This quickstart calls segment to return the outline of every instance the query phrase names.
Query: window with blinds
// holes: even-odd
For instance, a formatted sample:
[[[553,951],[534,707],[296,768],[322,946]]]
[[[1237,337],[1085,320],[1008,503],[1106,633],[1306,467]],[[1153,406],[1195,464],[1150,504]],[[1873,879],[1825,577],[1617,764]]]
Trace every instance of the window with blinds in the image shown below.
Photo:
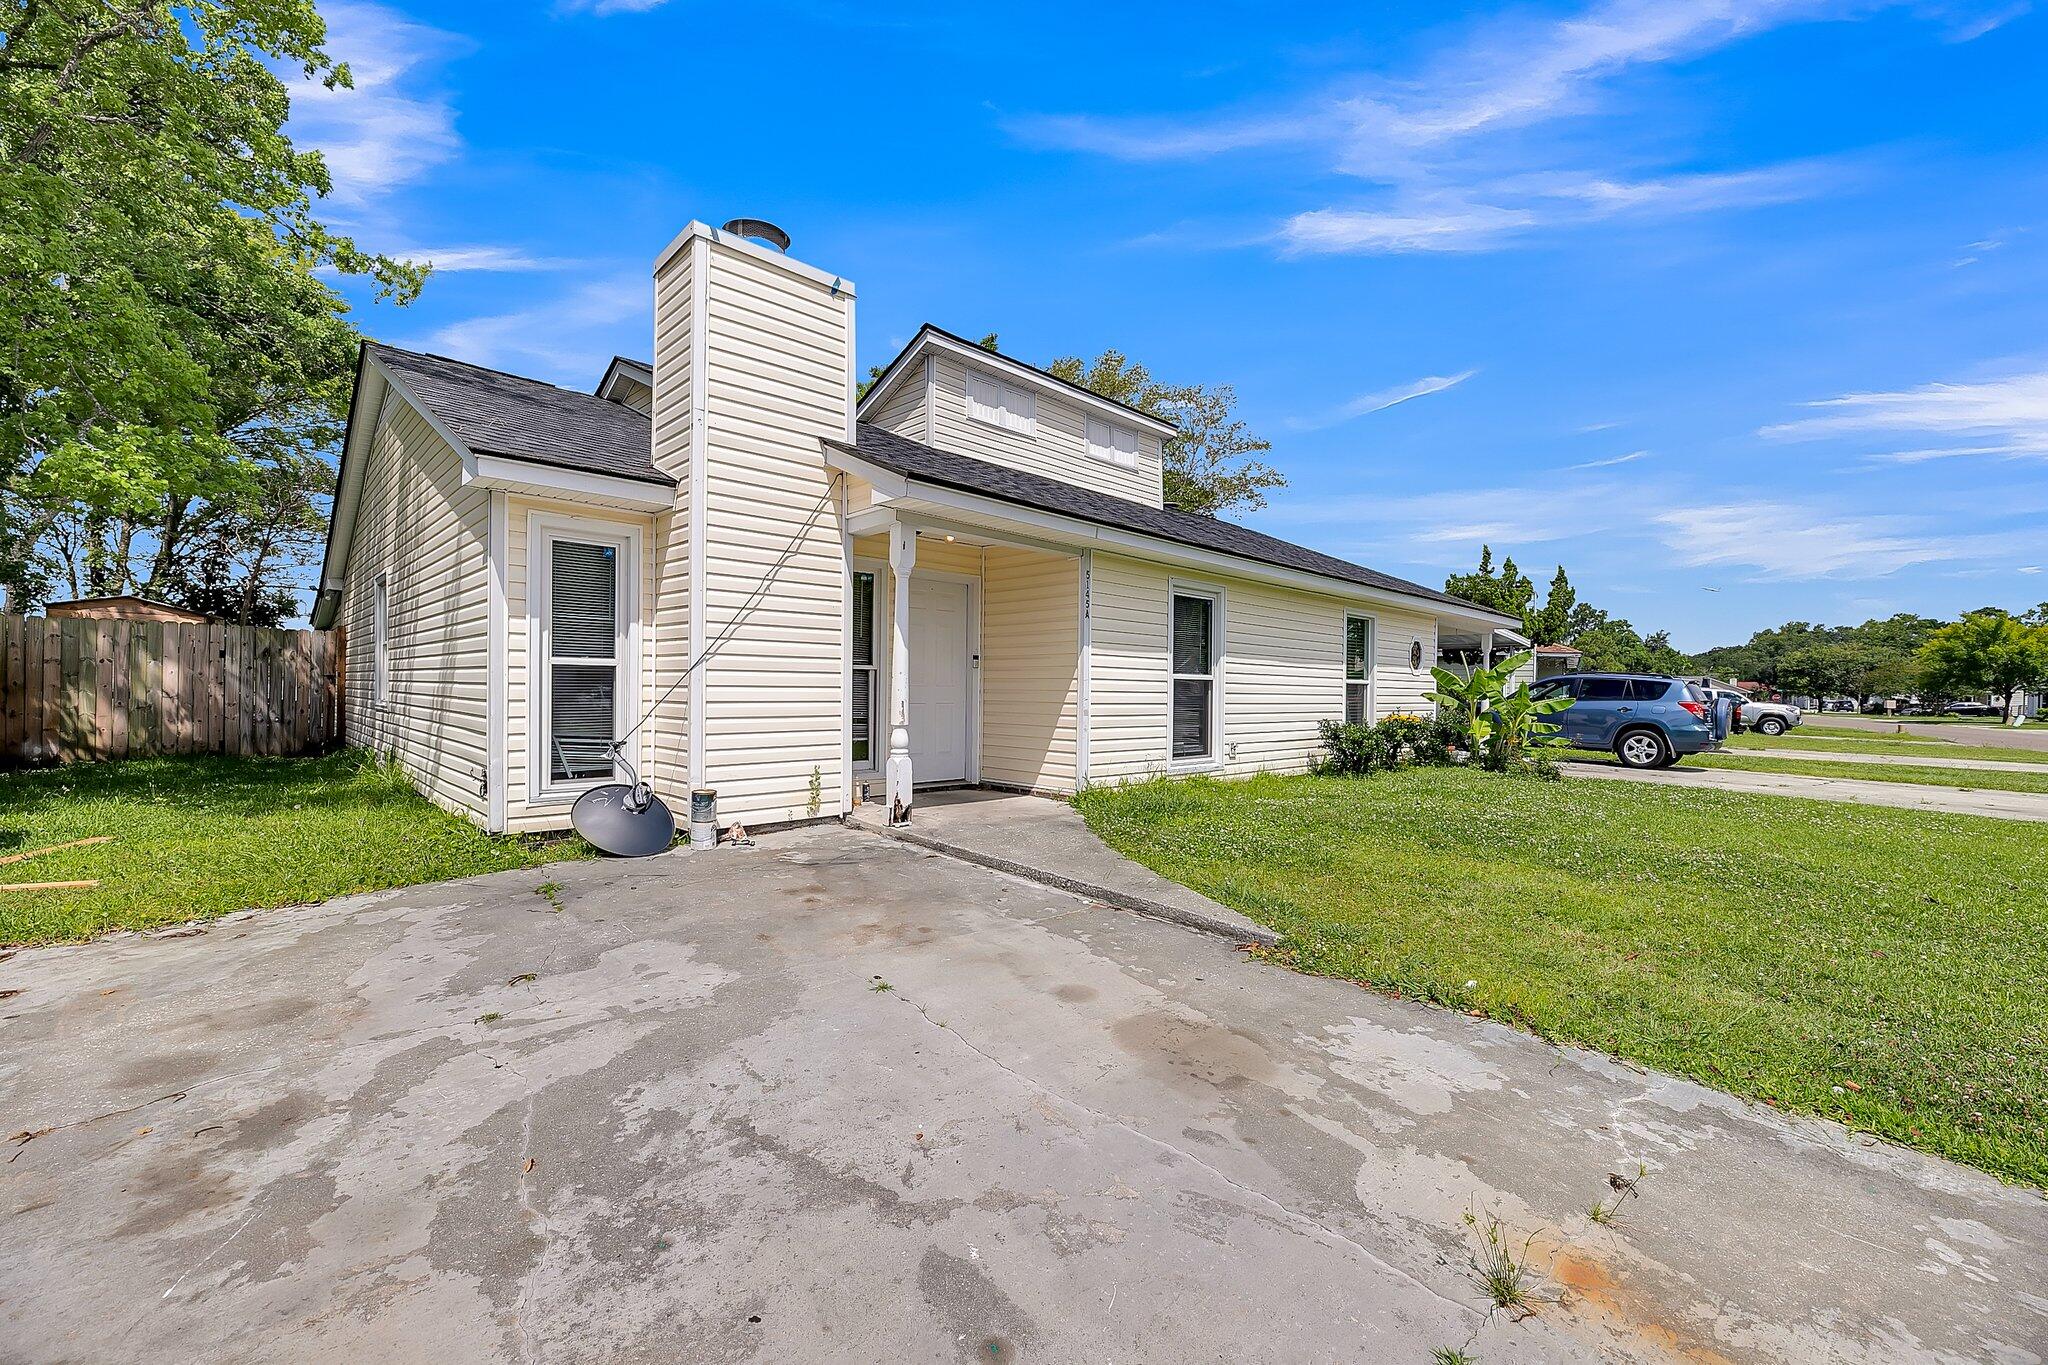
[[[1347,723],[1371,723],[1371,699],[1370,694],[1373,666],[1373,636],[1374,624],[1371,618],[1353,615],[1346,619],[1344,674],[1345,683],[1344,716]]]
[[[849,707],[852,760],[856,765],[872,765],[875,760],[875,699],[877,692],[877,670],[875,654],[876,620],[876,575],[870,572],[855,572],[853,579],[852,625],[852,694]]]
[[[375,577],[373,589],[373,699],[375,706],[384,707],[390,704],[391,681],[389,628],[389,583],[387,575],[380,573]]]
[[[967,413],[974,419],[1029,436],[1036,435],[1036,401],[1033,394],[971,369],[966,376]]]
[[[1214,757],[1216,662],[1215,634],[1216,600],[1208,596],[1175,593],[1171,600],[1169,653],[1171,669],[1171,757],[1175,762],[1197,761]]]
[[[1136,432],[1096,418],[1088,418],[1086,424],[1086,435],[1089,454],[1095,458],[1128,469],[1135,469],[1138,462],[1138,437]]]
[[[556,539],[549,544],[548,660],[548,747],[550,780],[558,783],[608,779],[614,774],[610,745],[618,736],[619,658],[619,551],[616,545]]]

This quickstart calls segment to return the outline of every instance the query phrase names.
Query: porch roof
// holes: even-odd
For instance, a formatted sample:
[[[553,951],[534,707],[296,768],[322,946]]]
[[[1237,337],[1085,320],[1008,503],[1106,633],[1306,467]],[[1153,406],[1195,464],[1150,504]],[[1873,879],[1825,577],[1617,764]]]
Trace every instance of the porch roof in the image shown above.
[[[940,486],[1120,530],[1161,538],[1202,550],[1355,584],[1369,589],[1442,604],[1463,615],[1504,621],[1508,619],[1472,602],[1218,519],[1140,503],[928,446],[867,423],[858,424],[856,444],[827,440],[825,444],[884,470],[916,482]]]

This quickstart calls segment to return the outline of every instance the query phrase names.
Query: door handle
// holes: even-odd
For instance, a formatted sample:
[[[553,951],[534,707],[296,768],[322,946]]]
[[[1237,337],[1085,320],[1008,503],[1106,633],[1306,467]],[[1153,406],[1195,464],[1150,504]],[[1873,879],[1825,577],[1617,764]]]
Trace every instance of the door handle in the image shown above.
[[[1627,706],[1622,706],[1617,708],[1618,714],[1629,714],[1633,708]]]

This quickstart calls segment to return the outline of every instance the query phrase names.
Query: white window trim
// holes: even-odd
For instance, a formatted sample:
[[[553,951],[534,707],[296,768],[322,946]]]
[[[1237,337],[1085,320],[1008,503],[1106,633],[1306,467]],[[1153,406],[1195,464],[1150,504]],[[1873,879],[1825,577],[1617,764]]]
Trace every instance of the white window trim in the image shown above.
[[[986,370],[970,366],[965,369],[963,384],[963,408],[969,420],[1035,440],[1038,434],[1037,395]],[[978,412],[973,390],[977,381],[994,387],[1001,394],[1004,419],[985,416]],[[1017,416],[1020,411],[1029,415]]]
[[[851,562],[853,574],[869,574],[874,580],[871,633],[873,661],[869,666],[852,662],[852,634],[849,630],[847,651],[849,674],[847,722],[850,770],[864,776],[875,776],[882,772],[888,746],[885,701],[888,637],[885,631],[890,620],[887,608],[890,574],[886,563],[856,556]],[[864,761],[851,758],[851,675],[864,668],[875,676],[870,679],[869,757]]]
[[[1223,755],[1227,752],[1224,725],[1226,711],[1224,699],[1226,665],[1228,656],[1226,594],[1222,585],[1169,579],[1166,605],[1166,657],[1167,680],[1165,702],[1167,771],[1172,774],[1221,770],[1224,766]],[[1181,596],[1205,598],[1213,603],[1211,672],[1205,678],[1211,682],[1210,753],[1204,756],[1177,759],[1173,752],[1174,681],[1183,678],[1194,679],[1203,675],[1182,675],[1174,672],[1174,598]]]
[[[587,790],[622,778],[617,770],[612,776],[561,782],[552,781],[549,740],[552,673],[550,640],[551,542],[557,539],[617,546],[622,583],[619,598],[618,681],[614,704],[621,734],[638,719],[643,658],[639,600],[642,571],[642,536],[639,527],[624,523],[534,511],[529,513],[527,538],[528,616],[527,663],[529,698],[527,729],[528,802],[535,805],[568,804]],[[643,737],[635,736],[636,764],[644,751]]]
[[[1083,428],[1084,443],[1088,455],[1096,461],[1118,469],[1136,472],[1143,462],[1142,436],[1135,429],[1093,416],[1085,416]],[[1129,460],[1121,458],[1115,446],[1118,434],[1130,438],[1132,445]],[[1094,439],[1093,432],[1098,426],[1109,433],[1109,444],[1099,446]]]
[[[391,703],[389,572],[378,572],[373,581],[372,622],[373,704],[377,710],[389,710]]]
[[[1376,724],[1377,712],[1377,653],[1380,640],[1380,625],[1376,614],[1355,609],[1346,611],[1340,665],[1343,684],[1344,714],[1348,720],[1350,689],[1354,686],[1363,685],[1366,695],[1362,724]],[[1362,620],[1368,623],[1368,637],[1365,661],[1365,677],[1360,681],[1348,677],[1348,637],[1352,620]]]

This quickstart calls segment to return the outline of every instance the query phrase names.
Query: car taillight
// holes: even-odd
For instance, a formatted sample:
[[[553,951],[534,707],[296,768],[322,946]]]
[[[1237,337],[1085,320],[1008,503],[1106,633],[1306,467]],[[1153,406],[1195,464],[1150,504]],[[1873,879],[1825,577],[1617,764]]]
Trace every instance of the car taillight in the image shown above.
[[[1703,720],[1707,719],[1707,712],[1705,706],[1699,702],[1688,700],[1678,703],[1681,707],[1696,718]]]

